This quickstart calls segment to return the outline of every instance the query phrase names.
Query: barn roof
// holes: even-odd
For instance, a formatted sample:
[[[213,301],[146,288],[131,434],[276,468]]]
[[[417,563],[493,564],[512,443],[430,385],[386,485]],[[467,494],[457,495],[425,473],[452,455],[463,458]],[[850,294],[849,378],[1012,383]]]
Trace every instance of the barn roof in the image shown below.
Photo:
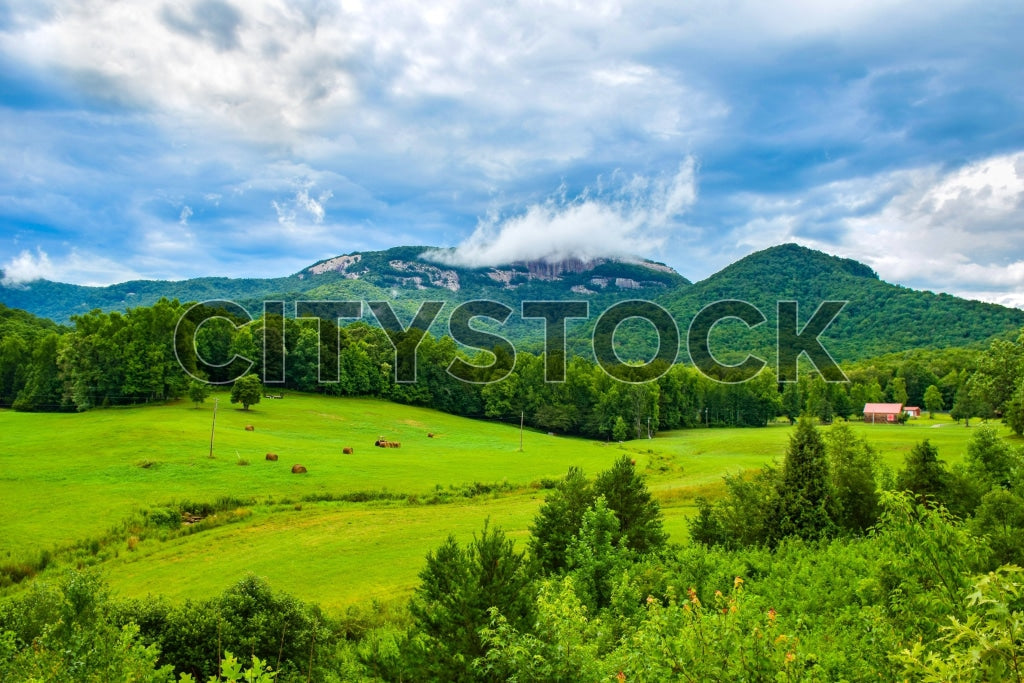
[[[903,403],[867,403],[864,407],[863,413],[879,413],[883,414],[892,413],[897,413],[901,412]]]

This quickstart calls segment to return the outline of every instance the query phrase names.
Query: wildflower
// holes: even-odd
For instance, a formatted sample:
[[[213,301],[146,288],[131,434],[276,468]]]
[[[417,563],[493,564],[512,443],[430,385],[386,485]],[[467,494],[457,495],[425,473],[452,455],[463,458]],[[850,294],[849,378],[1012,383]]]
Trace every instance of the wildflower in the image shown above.
[[[736,576],[734,580],[734,589],[739,589],[740,587],[744,582],[744,581],[741,577],[737,576]]]
[[[692,587],[688,589],[688,595],[692,604],[696,606],[700,606],[700,602],[697,596],[696,589]]]
[[[780,634],[775,640],[775,644],[782,644],[788,641],[788,637],[784,634]]]
[[[770,608],[768,612],[768,618],[770,622],[774,622],[776,618],[777,614],[776,610],[774,608]]]
[[[658,601],[651,595],[648,595],[647,599],[646,597],[646,604],[651,605]]]
[[[626,681],[626,677],[624,673],[625,672],[619,671],[616,676],[617,680],[619,683],[623,683]]]
[[[724,596],[720,590],[716,590],[715,592],[715,596],[716,598],[720,598]]]
[[[795,654],[791,651],[786,653],[785,660],[787,664],[788,664],[794,661],[795,659]]]

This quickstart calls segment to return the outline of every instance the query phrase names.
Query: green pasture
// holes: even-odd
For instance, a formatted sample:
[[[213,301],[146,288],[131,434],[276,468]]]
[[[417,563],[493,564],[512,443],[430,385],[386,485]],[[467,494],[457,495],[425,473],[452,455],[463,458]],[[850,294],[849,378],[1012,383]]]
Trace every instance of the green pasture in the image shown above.
[[[102,533],[135,510],[186,500],[211,501],[223,496],[264,501],[318,494],[386,490],[399,493],[426,493],[438,486],[476,482],[527,485],[536,480],[561,476],[574,463],[596,472],[610,465],[618,452],[615,446],[527,431],[519,453],[519,426],[467,420],[431,410],[366,399],[334,399],[297,394],[262,402],[245,412],[230,404],[222,393],[216,419],[213,460],[209,458],[213,399],[197,410],[188,402],[141,408],[96,410],[80,414],[47,414],[0,411],[0,497],[8,511],[0,541],[0,558],[10,552],[42,549]],[[372,446],[379,436],[402,443],[400,448],[383,449]],[[292,475],[293,463],[308,467],[306,475]],[[268,451],[279,455],[277,463],[264,460]],[[354,455],[342,455],[345,447],[354,448]]]
[[[173,600],[211,596],[250,572],[267,577],[275,587],[331,608],[368,600],[404,599],[411,590],[425,554],[450,533],[466,540],[488,520],[522,542],[545,493],[541,480],[558,478],[573,464],[594,475],[625,452],[634,458],[663,507],[666,526],[675,541],[685,542],[687,517],[697,496],[718,496],[723,475],[752,469],[783,456],[791,427],[783,421],[764,429],[701,429],[662,433],[654,439],[611,444],[526,431],[520,453],[518,426],[455,417],[440,412],[379,401],[290,394],[279,400],[265,400],[246,413],[229,404],[225,394],[219,394],[213,459],[209,455],[213,399],[196,410],[191,403],[62,414],[0,412],[0,497],[4,511],[0,527],[0,563],[23,560],[44,550],[58,551],[84,539],[109,539],[96,560],[113,587],[124,595],[164,594]],[[136,543],[107,533],[133,514],[186,500],[210,503],[224,496],[241,500],[240,521],[188,535],[149,534]],[[916,443],[928,437],[949,464],[962,460],[971,431],[942,416],[913,420],[904,426],[851,424],[878,449],[887,465],[898,469],[905,453]],[[507,490],[441,504],[425,504],[432,493],[476,483],[507,484]],[[417,496],[416,501],[312,502],[303,498],[381,491]],[[402,443],[401,448],[383,449],[372,446],[379,436]],[[308,474],[292,475],[292,464],[306,465]],[[277,463],[263,459],[268,451],[279,455]]]

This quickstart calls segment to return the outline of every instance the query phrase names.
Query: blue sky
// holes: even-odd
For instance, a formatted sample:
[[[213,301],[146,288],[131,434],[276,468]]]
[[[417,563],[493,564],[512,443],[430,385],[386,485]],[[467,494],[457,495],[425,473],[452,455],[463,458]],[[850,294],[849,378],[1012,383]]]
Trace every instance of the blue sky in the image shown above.
[[[890,282],[1024,306],[1024,6],[1019,2],[597,2],[458,3],[324,2],[0,0],[0,265],[7,284],[41,278],[100,285],[139,277],[280,276],[339,253],[408,244],[458,247],[454,259],[480,265],[513,259],[636,254],[662,261],[697,281],[753,250],[791,241],[867,262]]]

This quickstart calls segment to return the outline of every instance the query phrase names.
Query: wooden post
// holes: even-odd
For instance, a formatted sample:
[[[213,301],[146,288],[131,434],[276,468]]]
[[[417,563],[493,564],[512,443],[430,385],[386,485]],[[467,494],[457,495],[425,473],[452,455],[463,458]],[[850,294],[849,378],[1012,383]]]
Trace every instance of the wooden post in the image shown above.
[[[211,429],[210,447],[209,454],[209,458],[214,458],[213,452],[214,442],[215,424],[217,411],[218,401],[219,399],[215,398],[212,420]]]
[[[522,452],[523,450],[523,440],[524,420],[525,412],[521,411],[520,439],[520,446],[519,451]]]

